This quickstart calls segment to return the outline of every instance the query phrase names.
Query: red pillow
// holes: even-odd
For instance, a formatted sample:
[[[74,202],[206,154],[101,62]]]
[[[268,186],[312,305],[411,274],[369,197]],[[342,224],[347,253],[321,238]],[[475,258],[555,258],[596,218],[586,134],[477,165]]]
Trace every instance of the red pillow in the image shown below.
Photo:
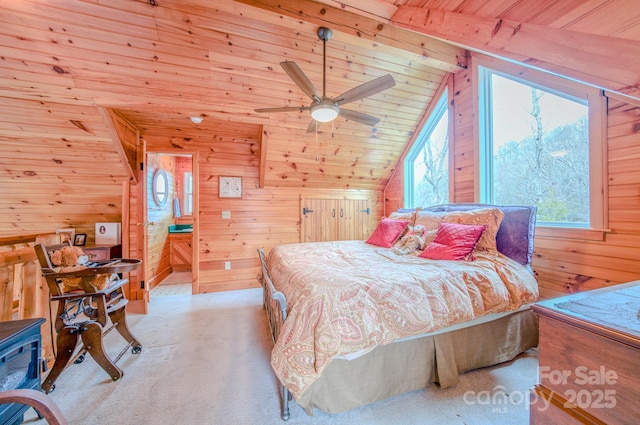
[[[438,229],[435,239],[431,242],[419,256],[425,258],[437,260],[474,260],[472,253],[473,249],[488,226],[486,225],[473,225],[441,222]]]
[[[375,245],[386,248],[390,248],[401,235],[408,225],[409,221],[395,220],[383,218],[382,219],[372,234],[366,242]]]

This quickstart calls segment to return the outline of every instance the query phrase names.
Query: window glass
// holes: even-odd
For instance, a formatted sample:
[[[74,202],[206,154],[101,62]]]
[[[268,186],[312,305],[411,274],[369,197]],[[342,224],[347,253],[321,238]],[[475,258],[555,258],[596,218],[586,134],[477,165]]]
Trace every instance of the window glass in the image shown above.
[[[167,176],[164,170],[159,169],[153,174],[152,187],[152,191],[154,202],[159,206],[163,206],[167,202],[168,196],[168,183]]]
[[[588,227],[590,223],[590,161],[589,106],[587,96],[581,97],[572,95],[512,76],[483,68],[480,74],[482,87],[480,91],[481,121],[481,159],[481,198],[483,202],[505,205],[537,205],[537,224],[573,227]]]
[[[447,203],[449,198],[449,151],[447,93],[445,92],[441,97],[433,112],[423,127],[412,148],[405,159],[405,206],[410,208],[427,206]]]
[[[186,215],[193,215],[193,189],[192,172],[184,172],[184,192],[183,203]]]

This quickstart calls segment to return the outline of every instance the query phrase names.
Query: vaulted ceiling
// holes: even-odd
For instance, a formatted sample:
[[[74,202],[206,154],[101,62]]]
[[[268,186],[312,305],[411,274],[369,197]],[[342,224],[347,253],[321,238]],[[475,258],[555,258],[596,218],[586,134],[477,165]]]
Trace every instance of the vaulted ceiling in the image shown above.
[[[0,0],[0,172],[14,177],[64,161],[65,169],[85,168],[97,159],[112,180],[127,179],[105,118],[104,108],[118,111],[145,134],[166,138],[167,148],[188,149],[189,141],[205,139],[255,143],[263,127],[266,158],[263,184],[270,186],[341,187],[383,189],[402,153],[423,120],[425,112],[442,82],[452,73],[466,72],[469,51],[479,51],[555,72],[638,99],[640,91],[640,71],[635,65],[640,54],[640,2],[620,0],[331,0],[240,0]],[[333,29],[333,35],[327,46],[327,94],[332,97],[380,76],[391,73],[397,85],[373,96],[349,104],[347,108],[381,118],[375,128],[340,118],[321,127],[317,133],[307,133],[309,112],[255,113],[255,108],[309,105],[310,99],[293,83],[278,63],[293,60],[322,91],[322,44],[315,33],[320,25]],[[188,117],[196,115],[205,118],[202,124],[193,124]]]

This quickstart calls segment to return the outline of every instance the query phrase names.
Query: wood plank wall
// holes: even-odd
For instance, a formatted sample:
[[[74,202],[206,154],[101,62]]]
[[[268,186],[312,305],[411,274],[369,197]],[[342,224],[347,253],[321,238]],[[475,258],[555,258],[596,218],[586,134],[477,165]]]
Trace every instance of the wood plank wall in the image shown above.
[[[148,243],[147,269],[149,274],[146,278],[148,286],[151,289],[170,274],[170,246],[168,236],[168,226],[174,223],[173,211],[172,207],[175,194],[175,186],[176,162],[175,157],[154,153],[147,153],[147,169],[146,173],[147,183],[147,193],[148,219],[149,223],[154,223],[148,226]],[[162,205],[158,205],[154,202],[152,181],[157,170],[164,170],[167,176],[168,200]]]
[[[168,146],[173,146],[180,153],[198,152],[199,210],[198,226],[199,286],[196,291],[200,293],[258,287],[257,274],[259,269],[258,248],[263,248],[267,251],[277,244],[300,242],[300,197],[370,198],[372,228],[383,213],[382,191],[346,189],[313,189],[301,187],[279,187],[273,184],[263,188],[259,188],[259,167],[260,157],[259,136],[262,126],[255,126],[241,123],[227,122],[211,137],[193,137],[186,142],[173,140],[173,145],[167,144],[167,136],[154,131],[141,131],[141,136],[145,139],[148,151],[169,152]],[[243,196],[239,199],[218,197],[218,181],[220,176],[238,176],[243,178]],[[230,211],[231,219],[222,219],[222,211]],[[225,270],[223,264],[227,261],[231,263],[231,270]]]
[[[0,215],[3,219],[0,228],[0,237],[12,237],[20,235],[46,234],[61,228],[75,228],[77,233],[86,233],[88,245],[94,242],[95,222],[105,222],[120,221],[122,211],[121,182],[128,179],[121,162],[114,149],[114,142],[104,127],[104,119],[96,107],[72,106],[58,103],[13,99],[11,110],[11,122],[0,120],[0,134],[8,136],[2,138],[0,149],[3,165],[0,169],[0,185],[3,195],[0,199]],[[59,130],[50,129],[42,133],[38,139],[30,140],[27,149],[14,127],[35,126],[45,120]]]
[[[640,279],[640,168],[636,165],[640,159],[640,106],[628,104],[622,100],[610,97],[608,101],[608,183],[609,227],[611,231],[605,233],[604,240],[585,240],[562,237],[536,236],[533,267],[539,282],[541,297],[548,298]],[[454,162],[454,202],[474,202],[474,189],[476,170],[476,140],[472,102],[475,98],[471,70],[455,74],[452,89],[454,96],[452,112],[454,121],[454,138],[453,142]],[[403,206],[402,193],[403,180],[397,175],[392,178],[385,191],[388,214],[398,207]]]

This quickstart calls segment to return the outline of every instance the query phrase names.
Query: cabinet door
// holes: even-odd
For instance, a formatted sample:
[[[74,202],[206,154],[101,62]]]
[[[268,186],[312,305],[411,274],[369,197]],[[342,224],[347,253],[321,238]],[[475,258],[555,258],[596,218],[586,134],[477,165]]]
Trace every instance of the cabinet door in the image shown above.
[[[365,199],[357,199],[351,200],[347,199],[338,201],[338,229],[337,240],[362,240],[367,238],[368,227],[369,223],[369,201]]]
[[[368,238],[369,215],[369,200],[329,199],[319,199],[309,198],[302,200],[301,227],[301,242],[311,242],[341,240],[362,240]]]
[[[309,198],[302,201],[302,209],[301,242],[315,242],[336,240],[338,229],[337,214],[338,216],[337,205],[337,200],[333,199],[317,199]]]

